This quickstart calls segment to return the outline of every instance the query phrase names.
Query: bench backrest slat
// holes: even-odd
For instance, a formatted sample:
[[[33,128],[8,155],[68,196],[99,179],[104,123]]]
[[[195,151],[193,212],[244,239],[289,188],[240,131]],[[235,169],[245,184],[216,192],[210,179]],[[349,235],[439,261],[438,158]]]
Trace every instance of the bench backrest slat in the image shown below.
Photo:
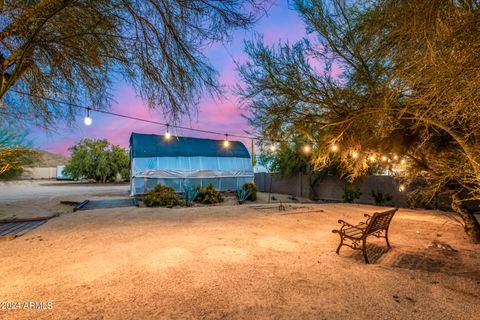
[[[395,213],[398,209],[393,209],[387,211],[374,213],[370,220],[369,224],[366,229],[366,234],[371,234],[377,231],[383,230],[387,230],[392,219]]]

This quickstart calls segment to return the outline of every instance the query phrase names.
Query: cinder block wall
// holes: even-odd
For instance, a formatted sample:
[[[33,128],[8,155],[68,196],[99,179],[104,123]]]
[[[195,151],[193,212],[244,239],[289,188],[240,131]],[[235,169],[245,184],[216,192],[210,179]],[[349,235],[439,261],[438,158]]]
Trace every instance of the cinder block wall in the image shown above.
[[[269,192],[271,182],[271,192],[275,193],[290,194],[299,197],[309,198],[313,200],[343,201],[344,189],[347,182],[336,176],[324,176],[316,184],[313,190],[310,190],[308,175],[297,175],[289,177],[280,177],[274,174],[262,173],[257,173],[255,176],[255,182],[259,191],[265,192]],[[407,198],[406,193],[398,191],[398,186],[392,177],[386,176],[368,176],[355,183],[362,193],[361,197],[355,202],[371,204],[375,202],[370,195],[371,190],[378,190],[392,194],[392,200],[389,204],[396,206],[407,207]]]
[[[269,192],[270,188],[272,193],[277,193],[293,195],[293,196],[309,198],[310,196],[309,177],[301,174],[289,177],[281,177],[277,175],[273,174],[263,173],[256,173],[255,176],[254,181],[257,186],[257,189],[262,192]]]

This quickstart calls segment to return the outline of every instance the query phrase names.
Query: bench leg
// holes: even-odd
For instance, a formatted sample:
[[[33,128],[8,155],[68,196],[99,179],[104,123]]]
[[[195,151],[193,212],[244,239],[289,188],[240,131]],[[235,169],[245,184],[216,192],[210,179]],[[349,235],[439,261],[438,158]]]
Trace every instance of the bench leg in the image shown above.
[[[338,247],[337,248],[336,253],[339,254],[341,246],[343,245],[344,239],[340,234],[340,243]]]
[[[388,247],[391,247],[389,243],[388,236],[388,230],[389,229],[385,230],[385,235],[386,243]]]
[[[367,264],[369,264],[369,261],[367,256],[366,247],[366,239],[364,239],[362,243],[362,250],[366,265]]]

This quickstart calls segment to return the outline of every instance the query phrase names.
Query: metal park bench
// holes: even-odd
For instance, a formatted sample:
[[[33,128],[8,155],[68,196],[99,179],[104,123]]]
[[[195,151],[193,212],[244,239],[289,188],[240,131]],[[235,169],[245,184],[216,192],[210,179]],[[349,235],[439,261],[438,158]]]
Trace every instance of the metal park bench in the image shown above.
[[[367,214],[363,215],[368,219],[364,222],[362,222],[357,225],[350,224],[342,220],[338,220],[338,223],[343,224],[339,230],[332,230],[333,233],[338,233],[340,237],[340,243],[336,251],[337,254],[339,254],[341,246],[347,246],[355,250],[362,250],[364,258],[366,263],[369,263],[366,250],[366,241],[368,236],[372,235],[378,238],[382,237],[386,239],[387,246],[390,247],[388,239],[388,230],[391,221],[398,208],[382,212],[376,212],[371,216]],[[345,243],[346,240],[351,243]]]

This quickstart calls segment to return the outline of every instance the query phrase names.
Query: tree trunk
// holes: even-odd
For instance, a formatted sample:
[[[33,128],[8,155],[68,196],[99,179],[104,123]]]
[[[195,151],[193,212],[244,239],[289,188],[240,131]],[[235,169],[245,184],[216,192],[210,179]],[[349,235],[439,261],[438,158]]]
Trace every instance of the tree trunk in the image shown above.
[[[463,202],[457,192],[452,195],[452,209],[457,213],[458,213],[464,222],[465,231],[469,238],[472,243],[480,244],[480,224],[474,215],[474,214],[465,208]]]

